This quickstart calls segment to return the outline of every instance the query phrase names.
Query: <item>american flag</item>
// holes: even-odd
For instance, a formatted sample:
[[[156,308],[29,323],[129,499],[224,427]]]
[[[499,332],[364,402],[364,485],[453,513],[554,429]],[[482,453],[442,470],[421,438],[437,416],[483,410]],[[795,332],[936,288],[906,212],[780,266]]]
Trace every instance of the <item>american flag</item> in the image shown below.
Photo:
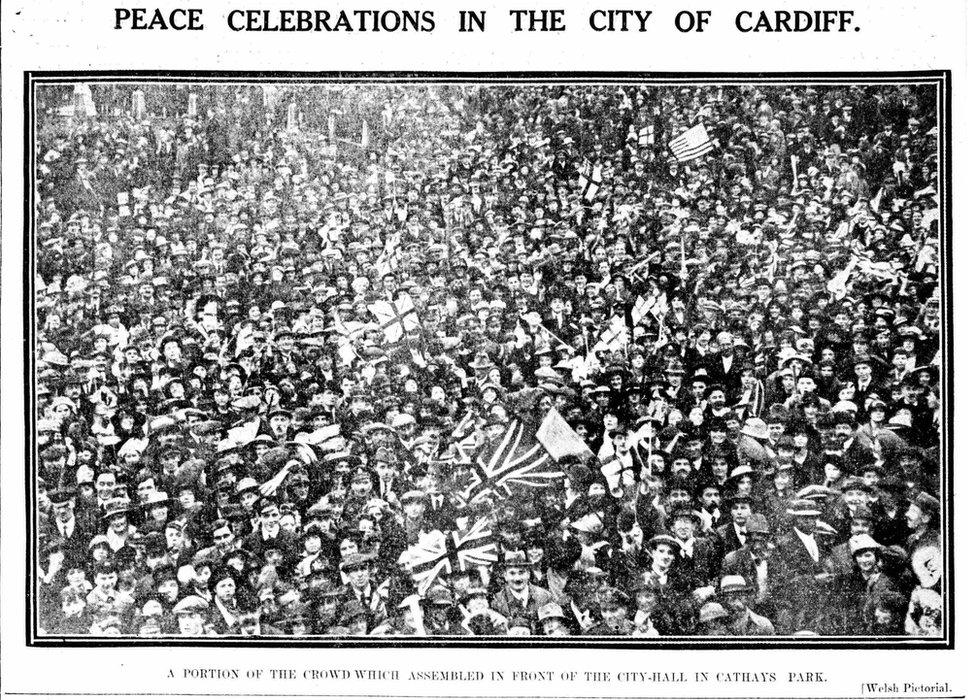
[[[703,124],[699,123],[684,132],[669,142],[669,148],[679,162],[694,160],[708,153],[715,147],[715,143],[711,138]]]
[[[469,503],[483,501],[495,495],[503,497],[512,496],[512,485],[533,488],[541,488],[564,478],[564,473],[552,460],[535,435],[522,421],[512,420],[500,439],[485,445],[471,466],[471,482],[461,494],[462,499]]]
[[[405,558],[412,570],[412,577],[418,588],[418,592],[422,595],[443,575],[459,571],[466,571],[493,564],[498,558],[494,537],[488,518],[482,517],[466,526],[445,533],[439,530],[435,530],[422,536],[416,545],[409,547],[405,553]]]

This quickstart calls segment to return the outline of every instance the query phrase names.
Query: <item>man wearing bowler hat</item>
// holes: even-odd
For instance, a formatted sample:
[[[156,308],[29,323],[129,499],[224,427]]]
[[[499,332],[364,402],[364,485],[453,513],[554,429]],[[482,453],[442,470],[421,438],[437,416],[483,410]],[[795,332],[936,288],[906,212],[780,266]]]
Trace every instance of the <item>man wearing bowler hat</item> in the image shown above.
[[[530,562],[523,552],[518,551],[508,554],[500,564],[504,585],[495,595],[491,602],[491,607],[511,620],[517,617],[527,617],[537,620],[539,608],[553,601],[551,594],[542,588],[529,583]]]

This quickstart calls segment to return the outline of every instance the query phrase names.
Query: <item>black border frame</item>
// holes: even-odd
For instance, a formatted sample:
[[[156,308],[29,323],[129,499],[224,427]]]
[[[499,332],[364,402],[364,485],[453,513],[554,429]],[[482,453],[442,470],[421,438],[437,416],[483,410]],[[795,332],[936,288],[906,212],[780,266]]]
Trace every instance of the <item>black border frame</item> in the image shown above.
[[[24,72],[24,200],[23,247],[24,259],[25,475],[25,525],[29,534],[25,570],[25,635],[27,647],[94,647],[339,648],[585,648],[618,649],[955,649],[955,630],[953,500],[953,374],[952,253],[951,70],[840,72],[567,72],[315,71],[47,70]],[[681,85],[710,84],[928,84],[936,86],[940,127],[940,294],[942,434],[943,552],[944,636],[940,638],[786,637],[729,639],[700,637],[649,638],[581,637],[558,638],[458,637],[225,637],[190,639],[125,637],[107,638],[44,636],[37,635],[35,546],[37,532],[35,410],[35,310],[34,169],[35,85],[80,82],[224,83],[278,82],[288,84],[311,83],[568,84],[578,83],[631,84],[638,82]]]

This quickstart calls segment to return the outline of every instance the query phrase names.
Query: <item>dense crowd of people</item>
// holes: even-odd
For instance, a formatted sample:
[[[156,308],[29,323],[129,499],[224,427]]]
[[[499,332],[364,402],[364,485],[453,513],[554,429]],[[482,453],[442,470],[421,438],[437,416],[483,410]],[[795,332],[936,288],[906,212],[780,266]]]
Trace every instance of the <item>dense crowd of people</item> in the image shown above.
[[[66,95],[43,87],[35,139],[36,602],[39,633],[52,636],[570,635],[575,636],[943,636],[943,468],[939,125],[934,88],[905,85],[468,85],[146,86],[97,84]],[[713,141],[701,156],[679,161],[668,142],[700,123]]]

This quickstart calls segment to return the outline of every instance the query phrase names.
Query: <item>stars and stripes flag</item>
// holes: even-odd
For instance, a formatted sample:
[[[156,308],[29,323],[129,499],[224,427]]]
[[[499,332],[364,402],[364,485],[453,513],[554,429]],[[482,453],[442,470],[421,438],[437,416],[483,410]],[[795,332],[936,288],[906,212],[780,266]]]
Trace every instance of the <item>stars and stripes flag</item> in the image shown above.
[[[508,497],[512,495],[512,486],[532,488],[542,488],[563,479],[566,475],[553,461],[536,436],[522,421],[512,419],[501,438],[484,445],[470,469],[471,481],[461,494],[461,498],[468,503],[483,501],[493,496]]]
[[[708,153],[715,147],[715,143],[711,138],[703,124],[699,123],[684,132],[669,142],[669,148],[680,163],[696,159]]]
[[[602,167],[598,162],[596,164],[586,161],[579,171],[579,184],[583,198],[587,201],[593,201],[599,192],[602,181]]]
[[[498,560],[497,550],[494,539],[495,534],[487,517],[482,517],[469,524],[447,532],[436,530],[421,536],[417,544],[408,548],[405,553],[405,560],[412,570],[412,577],[418,588],[418,592],[422,595],[440,578],[447,574],[462,571],[476,570],[480,567],[489,566]]]
[[[395,302],[383,301],[378,301],[367,307],[378,320],[386,342],[392,344],[401,340],[405,335],[419,329],[421,325],[419,316],[409,295],[403,294]]]

